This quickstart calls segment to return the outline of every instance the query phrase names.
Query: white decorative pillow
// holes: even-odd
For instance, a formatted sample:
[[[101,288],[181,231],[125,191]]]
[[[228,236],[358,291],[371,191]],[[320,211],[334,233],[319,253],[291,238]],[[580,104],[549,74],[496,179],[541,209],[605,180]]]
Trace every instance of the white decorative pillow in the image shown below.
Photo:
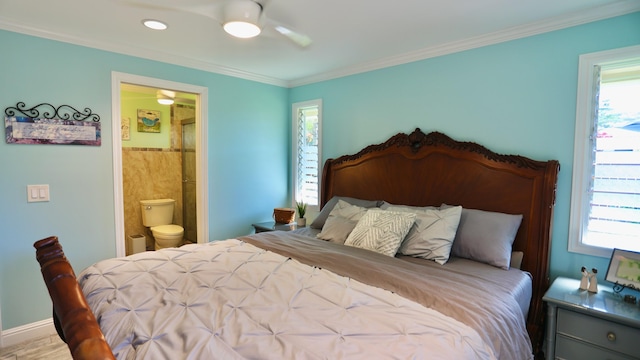
[[[317,236],[318,238],[336,243],[343,244],[358,222],[368,210],[366,208],[350,204],[343,200],[338,200],[337,202],[329,214],[322,228],[322,231]]]
[[[388,206],[387,210],[399,212],[411,212],[416,214],[415,222],[411,229],[402,243],[398,252],[404,255],[423,258],[434,261],[442,265],[448,261],[451,251],[452,246],[460,220],[463,207],[459,206],[438,210],[434,209],[399,206]]]
[[[345,245],[357,247],[377,252],[389,256],[394,257],[401,243],[411,228],[415,220],[416,214],[407,212],[397,212],[372,209],[366,212],[345,241]]]

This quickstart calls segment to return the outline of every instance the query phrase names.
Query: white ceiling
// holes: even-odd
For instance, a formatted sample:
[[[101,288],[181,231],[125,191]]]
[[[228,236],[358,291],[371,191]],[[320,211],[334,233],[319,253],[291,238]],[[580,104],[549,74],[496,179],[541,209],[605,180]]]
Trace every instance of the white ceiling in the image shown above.
[[[219,18],[220,5],[229,0],[0,0],[0,29],[8,30],[161,61],[283,86],[295,86],[482,46],[633,12],[640,11],[640,0],[447,0],[266,0],[256,0],[264,4],[266,15],[311,37],[314,43],[302,49],[268,27],[256,39],[234,39],[223,31],[218,21],[204,13]],[[166,31],[152,31],[141,25],[141,20],[149,18],[161,20],[170,25]],[[186,11],[167,10],[163,7],[181,8]]]

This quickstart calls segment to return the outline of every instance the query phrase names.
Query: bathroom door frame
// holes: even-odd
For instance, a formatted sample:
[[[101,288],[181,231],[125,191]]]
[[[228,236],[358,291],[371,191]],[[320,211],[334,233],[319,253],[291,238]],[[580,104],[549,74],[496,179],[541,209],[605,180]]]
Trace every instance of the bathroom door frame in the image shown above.
[[[196,207],[198,244],[207,242],[209,232],[208,223],[208,209],[209,205],[208,190],[208,167],[206,159],[208,148],[207,126],[208,122],[208,88],[200,86],[113,71],[112,76],[112,117],[114,193],[115,229],[116,239],[116,257],[126,256],[124,221],[124,207],[122,169],[121,113],[121,84],[130,84],[196,94],[196,195],[198,200]]]

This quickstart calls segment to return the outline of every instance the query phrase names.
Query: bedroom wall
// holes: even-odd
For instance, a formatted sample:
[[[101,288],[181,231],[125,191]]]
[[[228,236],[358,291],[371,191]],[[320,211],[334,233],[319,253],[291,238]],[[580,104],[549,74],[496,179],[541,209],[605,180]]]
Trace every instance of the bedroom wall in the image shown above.
[[[0,31],[0,42],[6,50],[0,64],[0,106],[2,110],[21,101],[31,106],[44,102],[73,105],[79,108],[89,107],[102,118],[102,146],[20,145],[0,141],[0,300],[3,331],[51,318],[51,305],[34,255],[33,242],[50,235],[59,235],[67,255],[77,272],[96,261],[115,255],[112,153],[111,72],[116,71],[207,87],[209,96],[208,157],[210,241],[250,233],[252,222],[268,220],[274,207],[287,205],[288,153],[289,131],[287,89],[245,80],[4,31]],[[50,184],[51,202],[27,204],[26,189],[27,184]]]
[[[294,88],[290,92],[291,103],[319,98],[323,98],[323,155],[325,159],[357,151],[366,145],[383,141],[397,132],[409,132],[419,126],[424,132],[439,131],[461,140],[478,142],[499,153],[519,154],[541,160],[558,159],[561,165],[558,184],[551,254],[551,276],[578,276],[581,265],[602,269],[600,277],[604,276],[609,259],[569,253],[567,247],[571,185],[578,62],[579,54],[594,52],[640,44],[640,12],[628,15],[512,41],[380,70]]]

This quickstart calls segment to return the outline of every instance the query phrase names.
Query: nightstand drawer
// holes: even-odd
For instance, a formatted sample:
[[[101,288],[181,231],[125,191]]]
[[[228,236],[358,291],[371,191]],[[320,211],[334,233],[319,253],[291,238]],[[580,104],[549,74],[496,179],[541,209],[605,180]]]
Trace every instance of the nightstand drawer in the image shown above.
[[[555,359],[569,360],[580,359],[596,359],[619,360],[631,360],[636,358],[626,356],[622,354],[612,353],[611,351],[604,349],[579,341],[560,335],[556,336],[556,342]]]
[[[557,332],[560,335],[565,335],[631,356],[639,356],[640,329],[638,329],[571,311],[563,309],[558,309]]]

